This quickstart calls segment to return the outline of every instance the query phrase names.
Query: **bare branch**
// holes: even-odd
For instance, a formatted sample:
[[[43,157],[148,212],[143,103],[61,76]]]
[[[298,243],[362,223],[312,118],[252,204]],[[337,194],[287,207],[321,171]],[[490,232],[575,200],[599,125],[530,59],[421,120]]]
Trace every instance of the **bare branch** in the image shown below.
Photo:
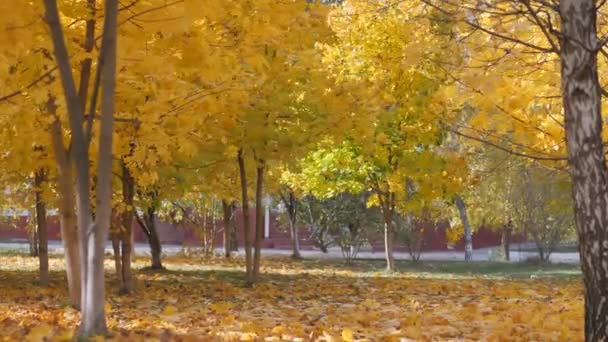
[[[25,86],[18,89],[8,94],[1,97],[0,98],[0,102],[2,102],[10,99],[16,96],[21,95],[24,91],[33,87],[43,80],[51,75],[54,71],[58,69],[58,66],[55,66],[44,73]]]
[[[459,136],[482,143],[483,144],[487,145],[516,156],[523,157],[535,160],[544,161],[565,161],[569,159],[566,157],[551,157],[539,156],[522,153],[509,149],[487,140],[477,137],[463,133],[457,130],[452,128],[448,128],[448,130]]]

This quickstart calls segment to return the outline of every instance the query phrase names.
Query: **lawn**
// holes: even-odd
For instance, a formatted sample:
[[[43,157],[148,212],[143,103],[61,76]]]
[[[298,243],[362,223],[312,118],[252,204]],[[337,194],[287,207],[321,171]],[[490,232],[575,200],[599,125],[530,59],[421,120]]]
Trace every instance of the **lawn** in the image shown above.
[[[115,295],[111,259],[107,259],[108,323],[115,341],[162,340],[166,341],[279,340],[324,340],[329,341],[352,340],[450,340],[582,340],[583,317],[582,290],[578,268],[568,265],[550,265],[452,262],[398,263],[399,272],[388,274],[384,272],[382,261],[366,260],[347,265],[341,261],[323,260],[294,261],[282,258],[264,259],[263,279],[253,287],[246,287],[243,281],[241,260],[206,259],[198,256],[172,256],[165,260],[166,271],[152,272],[144,268],[147,259],[136,260],[136,293],[131,296]],[[14,254],[0,254],[0,336],[0,340],[41,340],[46,336],[53,340],[69,340],[78,321],[78,312],[66,306],[65,280],[61,267],[61,259],[51,258],[52,279],[51,288],[42,289],[36,285],[35,259]]]

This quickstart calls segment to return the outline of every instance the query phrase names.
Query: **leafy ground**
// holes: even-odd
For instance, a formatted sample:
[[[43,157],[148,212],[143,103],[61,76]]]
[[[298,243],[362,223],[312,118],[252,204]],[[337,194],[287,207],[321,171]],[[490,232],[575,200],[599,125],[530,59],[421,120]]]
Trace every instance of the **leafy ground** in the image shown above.
[[[147,259],[138,259],[136,263],[137,290],[134,296],[119,296],[114,293],[113,273],[108,272],[108,321],[114,340],[127,341],[150,340],[179,341],[254,340],[323,340],[328,341],[353,340],[397,340],[404,337],[415,340],[500,340],[575,341],[582,340],[583,317],[582,288],[577,267],[564,265],[541,266],[530,264],[473,263],[450,262],[413,264],[408,262],[398,263],[399,273],[385,274],[380,261],[360,261],[350,266],[338,261],[293,261],[286,259],[264,259],[264,276],[261,283],[252,288],[243,285],[241,260],[228,262],[221,259],[206,259],[196,256],[173,256],[164,261],[168,271],[154,273],[144,269]],[[41,341],[45,336],[52,340],[69,340],[78,321],[78,312],[66,306],[65,282],[60,258],[51,258],[52,279],[51,288],[40,288],[36,283],[36,259],[13,254],[2,254],[0,258],[0,336],[0,340],[18,340]],[[107,268],[111,270],[112,261],[107,259]]]

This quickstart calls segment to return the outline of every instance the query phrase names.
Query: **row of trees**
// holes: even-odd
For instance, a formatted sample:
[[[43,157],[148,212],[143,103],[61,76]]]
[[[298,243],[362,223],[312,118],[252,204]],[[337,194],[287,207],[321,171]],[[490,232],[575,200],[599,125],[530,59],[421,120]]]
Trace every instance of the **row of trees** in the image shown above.
[[[345,193],[365,194],[365,205],[378,208],[385,239],[387,269],[395,269],[392,250],[397,227],[424,213],[431,220],[445,215],[457,205],[469,253],[471,229],[477,217],[499,216],[522,227],[568,227],[568,215],[557,215],[567,202],[560,187],[540,181],[569,167],[586,286],[586,336],[591,341],[608,336],[607,264],[603,246],[608,244],[608,174],[602,137],[601,94],[597,55],[604,52],[605,41],[596,21],[606,19],[595,1],[358,1],[332,3],[289,0],[210,1],[44,1],[44,7],[33,3],[1,2],[0,10],[11,15],[0,18],[0,138],[2,181],[15,193],[34,189],[37,205],[59,209],[71,303],[82,310],[81,336],[105,333],[103,250],[109,233],[117,252],[116,264],[123,293],[133,289],[130,275],[131,221],[139,220],[152,241],[154,255],[161,256],[153,222],[167,202],[189,207],[202,193],[227,207],[236,200],[244,208],[246,280],[255,283],[260,273],[263,194],[283,194],[293,235],[297,236],[295,197],[311,195],[329,205]],[[479,142],[507,153],[536,160],[536,166],[513,167],[519,178],[510,180],[527,191],[526,203],[509,202],[510,208],[473,216],[476,191],[491,193],[509,182],[478,175],[488,167],[469,153]],[[255,207],[254,227],[249,227],[249,203]],[[353,232],[365,224],[354,219],[346,228]]]

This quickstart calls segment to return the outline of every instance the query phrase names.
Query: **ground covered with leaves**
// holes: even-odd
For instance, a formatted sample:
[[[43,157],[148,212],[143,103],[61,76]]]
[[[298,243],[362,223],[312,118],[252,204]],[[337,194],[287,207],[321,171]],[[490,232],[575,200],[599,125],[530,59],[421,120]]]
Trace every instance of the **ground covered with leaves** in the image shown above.
[[[120,341],[141,341],[145,340],[182,341],[296,340],[305,341],[398,340],[404,337],[413,340],[574,341],[583,340],[583,289],[576,267],[559,265],[544,266],[483,263],[432,263],[414,264],[405,262],[398,264],[399,273],[385,274],[379,261],[362,261],[348,266],[339,261],[294,261],[286,259],[264,259],[263,279],[253,287],[246,287],[243,281],[243,266],[240,260],[208,259],[196,256],[176,256],[165,259],[166,271],[152,272],[143,268],[148,260],[138,259],[136,263],[136,292],[129,297],[115,294],[111,260],[107,259],[108,322],[112,335],[110,339]],[[80,313],[66,305],[66,291],[61,258],[51,258],[52,280],[50,288],[42,288],[36,284],[36,259],[13,254],[0,255],[0,340],[58,341],[71,339]]]

